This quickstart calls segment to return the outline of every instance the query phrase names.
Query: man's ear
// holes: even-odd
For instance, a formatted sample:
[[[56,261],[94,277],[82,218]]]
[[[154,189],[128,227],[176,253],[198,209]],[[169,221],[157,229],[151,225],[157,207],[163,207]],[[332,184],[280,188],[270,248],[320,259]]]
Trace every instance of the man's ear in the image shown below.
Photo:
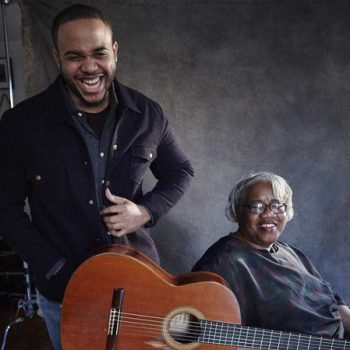
[[[51,53],[58,68],[59,69],[61,69],[61,63],[58,51],[54,48],[55,49],[52,49]]]
[[[118,61],[118,45],[117,41],[115,41],[112,46],[113,50],[114,57],[116,62]]]

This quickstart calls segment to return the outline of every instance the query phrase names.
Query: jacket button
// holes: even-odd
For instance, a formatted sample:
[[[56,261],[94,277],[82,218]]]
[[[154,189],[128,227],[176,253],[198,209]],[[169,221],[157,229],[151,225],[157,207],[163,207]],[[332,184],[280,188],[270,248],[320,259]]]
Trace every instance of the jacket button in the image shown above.
[[[89,202],[89,205],[93,205],[94,203],[94,201],[93,200],[89,200],[88,204]]]
[[[153,158],[153,154],[151,152],[149,155],[150,160],[151,159]]]
[[[118,148],[117,144],[114,144],[112,147],[113,151],[117,150],[117,146]]]
[[[100,157],[104,157],[104,153],[102,151],[100,154]]]
[[[110,181],[108,180],[106,181],[105,182],[105,186],[108,187],[110,186]]]
[[[39,175],[36,175],[35,178],[36,181],[39,181],[43,178]]]

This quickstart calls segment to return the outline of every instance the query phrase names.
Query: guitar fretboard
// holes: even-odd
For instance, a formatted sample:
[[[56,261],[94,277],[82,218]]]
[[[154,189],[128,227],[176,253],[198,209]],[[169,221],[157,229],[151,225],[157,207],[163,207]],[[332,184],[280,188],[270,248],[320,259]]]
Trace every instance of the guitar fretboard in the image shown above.
[[[268,330],[215,321],[200,320],[200,325],[201,331],[198,340],[201,343],[229,346],[235,346],[266,350],[350,350],[350,342],[342,340],[319,337],[279,331]]]

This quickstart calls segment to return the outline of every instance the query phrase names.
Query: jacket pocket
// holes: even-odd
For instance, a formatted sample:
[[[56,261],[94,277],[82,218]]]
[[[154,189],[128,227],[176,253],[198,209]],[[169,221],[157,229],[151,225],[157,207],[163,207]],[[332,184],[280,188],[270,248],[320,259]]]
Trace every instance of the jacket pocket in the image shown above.
[[[29,181],[33,194],[36,194],[38,200],[40,197],[43,202],[50,201],[48,202],[57,201],[61,201],[65,200],[68,192],[67,183],[67,179],[64,165],[42,164],[37,165],[33,164],[28,167],[27,172],[27,180]]]
[[[131,152],[131,167],[130,178],[138,184],[142,182],[143,177],[145,173],[149,167],[152,161],[156,159],[157,155],[157,149],[155,145],[133,145]]]

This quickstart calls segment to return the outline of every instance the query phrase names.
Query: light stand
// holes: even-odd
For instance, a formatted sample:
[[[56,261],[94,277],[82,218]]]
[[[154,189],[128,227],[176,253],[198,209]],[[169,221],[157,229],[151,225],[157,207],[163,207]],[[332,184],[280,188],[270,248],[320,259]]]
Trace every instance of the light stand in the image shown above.
[[[13,91],[12,72],[11,72],[9,47],[8,42],[7,20],[6,11],[6,6],[10,4],[11,0],[2,0],[1,3],[2,16],[3,28],[4,35],[5,49],[6,62],[6,66],[8,81],[8,87],[10,103],[10,107],[13,108],[14,106]]]
[[[23,274],[25,279],[26,287],[26,298],[23,300],[19,300],[17,308],[24,310],[25,314],[24,316],[20,316],[16,318],[8,324],[5,330],[0,350],[5,350],[6,342],[9,330],[14,325],[24,321],[26,317],[32,318],[35,315],[34,304],[36,301],[36,297],[32,295],[30,273],[28,264],[23,260],[23,267],[24,269]],[[8,81],[8,88],[10,104],[10,108],[14,108],[13,90],[13,86],[11,66],[9,49],[8,38],[7,25],[6,6],[12,2],[9,0],[1,0],[1,7],[3,27],[5,47],[6,62],[6,66]]]

